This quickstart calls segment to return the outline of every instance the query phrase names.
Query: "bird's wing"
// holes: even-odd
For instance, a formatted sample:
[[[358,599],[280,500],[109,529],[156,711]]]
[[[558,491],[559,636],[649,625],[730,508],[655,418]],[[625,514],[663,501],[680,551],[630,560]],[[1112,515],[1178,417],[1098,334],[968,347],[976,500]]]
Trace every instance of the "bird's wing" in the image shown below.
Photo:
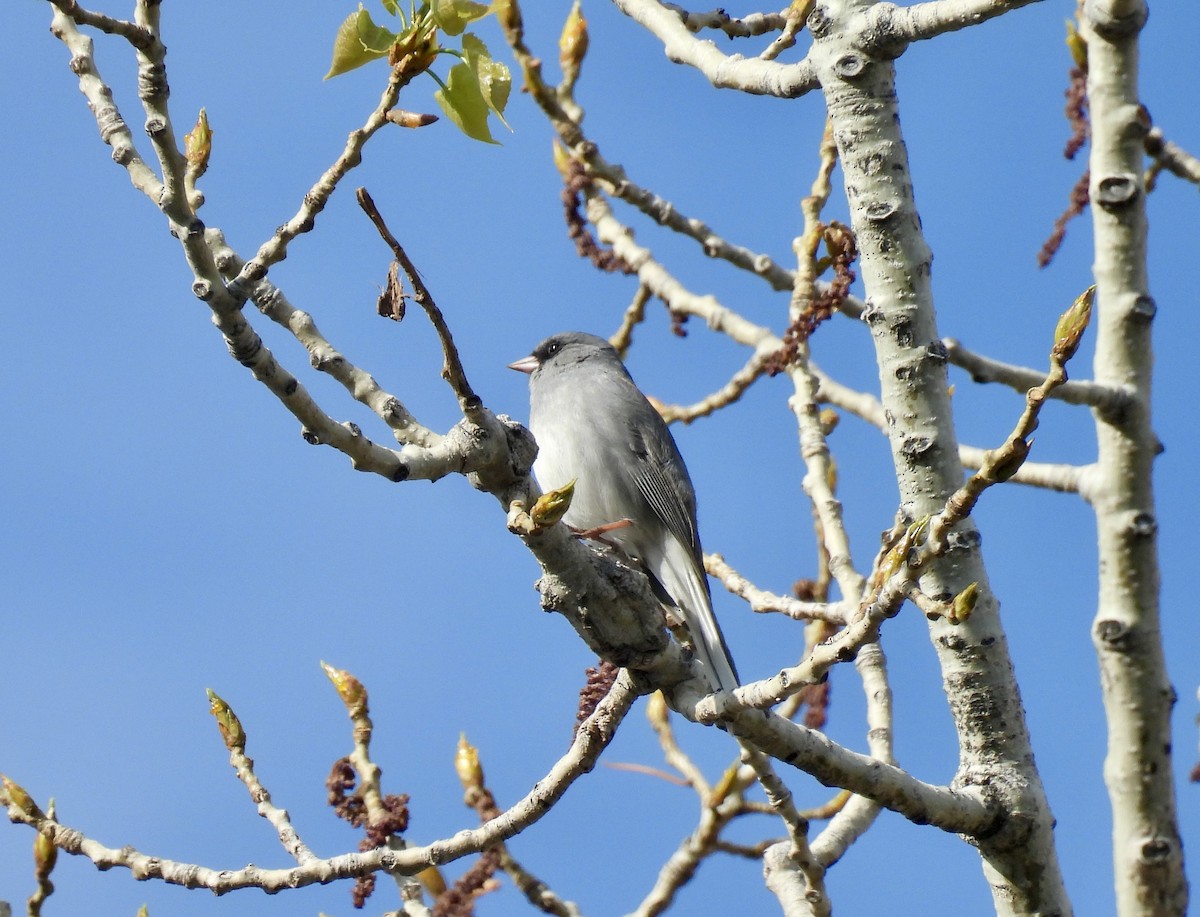
[[[696,512],[694,490],[686,475],[682,458],[668,432],[636,428],[631,431],[631,446],[636,456],[634,480],[638,490],[679,543],[686,547],[702,570],[702,554],[695,524]]]
[[[721,690],[734,690],[739,680],[726,643],[712,609],[710,592],[695,522],[696,516],[694,491],[677,448],[665,429],[632,430],[631,444],[637,459],[634,480],[638,489],[672,536],[669,543],[659,546],[644,545],[646,555],[643,560],[682,613],[697,657],[712,676],[712,687]]]

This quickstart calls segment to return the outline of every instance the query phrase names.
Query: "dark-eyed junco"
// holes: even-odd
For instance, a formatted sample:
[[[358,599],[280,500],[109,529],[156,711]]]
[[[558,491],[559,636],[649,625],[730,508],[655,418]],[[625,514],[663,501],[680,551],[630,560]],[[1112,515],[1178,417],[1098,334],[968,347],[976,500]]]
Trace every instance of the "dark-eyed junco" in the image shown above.
[[[530,426],[540,449],[533,470],[541,488],[551,491],[575,479],[574,497],[563,520],[577,530],[592,530],[629,520],[629,524],[608,528],[602,539],[616,545],[645,568],[658,594],[679,609],[694,648],[714,690],[732,690],[738,686],[738,678],[713,610],[697,530],[695,493],[684,462],[667,426],[634,383],[613,347],[601,337],[577,332],[557,334],[541,342],[530,355],[509,367],[530,374]]]

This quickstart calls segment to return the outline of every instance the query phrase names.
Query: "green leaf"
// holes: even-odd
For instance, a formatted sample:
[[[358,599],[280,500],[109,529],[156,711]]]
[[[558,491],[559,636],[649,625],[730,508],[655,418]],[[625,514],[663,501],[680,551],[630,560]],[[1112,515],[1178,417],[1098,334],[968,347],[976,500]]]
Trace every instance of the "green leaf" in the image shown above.
[[[487,120],[490,108],[484,97],[475,74],[466,62],[460,62],[451,68],[444,86],[435,93],[436,100],[449,119],[471,138],[490,143],[496,143],[489,130]]]
[[[393,43],[397,40],[398,36],[386,28],[375,24],[367,11],[360,6],[357,25],[358,37],[365,51],[380,56],[384,56],[388,54]]]
[[[432,16],[439,28],[448,36],[460,35],[470,23],[487,15],[491,11],[488,5],[470,0],[433,0]]]
[[[398,0],[381,0],[382,5],[386,11],[396,16],[399,16],[403,19],[399,6]]]
[[[359,9],[348,16],[341,24],[335,38],[331,67],[324,80],[345,73],[386,55],[396,38],[395,34],[375,24],[360,3]]]
[[[465,33],[462,40],[463,50],[468,64],[478,80],[481,93],[488,107],[506,127],[510,127],[502,116],[511,91],[511,73],[504,63],[493,60],[482,40],[470,33]]]
[[[511,91],[511,75],[506,65],[493,59],[482,41],[470,32],[463,35],[463,60],[451,69],[445,85],[435,95],[444,112],[468,136],[486,142],[495,143],[487,123],[489,113],[493,113],[508,127],[502,115]]]

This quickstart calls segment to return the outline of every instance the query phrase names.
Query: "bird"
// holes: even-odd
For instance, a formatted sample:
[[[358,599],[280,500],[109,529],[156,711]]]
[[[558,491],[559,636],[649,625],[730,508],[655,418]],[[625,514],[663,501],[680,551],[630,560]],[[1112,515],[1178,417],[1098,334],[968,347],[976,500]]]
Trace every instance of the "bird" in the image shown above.
[[[657,595],[678,610],[711,690],[732,691],[740,685],[736,669],[713,610],[697,527],[695,491],[683,459],[666,423],[638,388],[614,348],[604,338],[581,332],[564,332],[544,339],[529,355],[508,366],[530,376],[530,428],[539,447],[532,472],[544,492],[560,488],[574,480],[574,495],[562,521],[583,534],[602,532],[605,543],[613,543],[645,570]]]

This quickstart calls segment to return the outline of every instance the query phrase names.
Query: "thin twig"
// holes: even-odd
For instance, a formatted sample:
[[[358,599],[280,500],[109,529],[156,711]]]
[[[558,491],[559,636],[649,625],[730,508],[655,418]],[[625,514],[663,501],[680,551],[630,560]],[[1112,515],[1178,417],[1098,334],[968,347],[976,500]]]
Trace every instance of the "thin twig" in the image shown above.
[[[461,831],[450,837],[400,851],[385,849],[348,853],[287,868],[265,869],[254,866],[224,870],[147,855],[130,846],[111,848],[47,816],[30,801],[16,796],[7,784],[0,792],[0,801],[11,821],[26,824],[50,839],[61,850],[86,857],[102,869],[125,867],[138,879],[154,879],[191,888],[202,887],[221,894],[241,888],[257,888],[270,892],[368,875],[381,870],[413,875],[431,864],[444,864],[481,851],[516,835],[544,817],[577,779],[592,771],[601,752],[610,744],[617,728],[639,694],[629,675],[625,673],[576,735],[569,749],[527,795],[498,817],[475,829]]]
[[[359,187],[356,192],[356,197],[360,205],[377,229],[384,241],[391,249],[414,290],[413,300],[423,308],[434,327],[441,343],[444,359],[442,377],[450,386],[458,398],[460,409],[467,418],[474,421],[483,404],[470,386],[450,331],[432,296],[406,252],[389,229],[370,195],[365,188]]]
[[[720,581],[729,592],[745,600],[753,612],[760,613],[781,613],[794,619],[803,621],[818,620],[840,625],[844,622],[844,603],[808,602],[786,596],[768,592],[757,587],[728,563],[722,555],[710,552],[704,557],[706,572]]]

